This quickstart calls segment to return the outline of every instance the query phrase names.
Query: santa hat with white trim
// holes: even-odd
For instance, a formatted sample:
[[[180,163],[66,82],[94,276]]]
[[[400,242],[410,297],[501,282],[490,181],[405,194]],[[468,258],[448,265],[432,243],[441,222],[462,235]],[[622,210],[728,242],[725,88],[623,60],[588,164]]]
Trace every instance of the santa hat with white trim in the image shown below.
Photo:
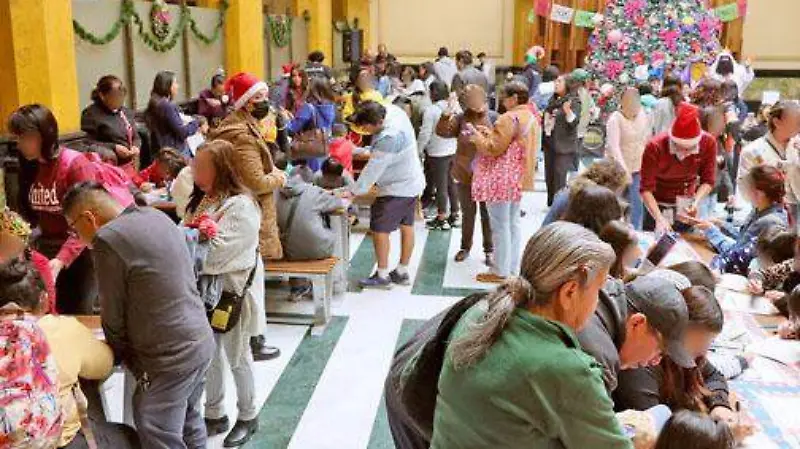
[[[670,139],[677,145],[683,148],[690,148],[699,144],[702,138],[703,131],[699,117],[699,109],[693,105],[687,103],[683,103],[677,107],[675,120],[670,131]]]
[[[262,90],[268,92],[268,88],[267,84],[260,80],[255,76],[249,73],[240,72],[228,79],[225,85],[225,89],[232,97],[234,110],[240,109],[247,104],[250,99]]]

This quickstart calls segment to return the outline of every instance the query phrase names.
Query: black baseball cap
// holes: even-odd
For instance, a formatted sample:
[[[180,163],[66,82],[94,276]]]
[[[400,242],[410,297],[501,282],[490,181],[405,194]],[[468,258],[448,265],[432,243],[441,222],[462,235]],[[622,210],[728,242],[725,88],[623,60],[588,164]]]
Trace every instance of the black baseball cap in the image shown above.
[[[694,359],[684,347],[684,337],[688,324],[688,310],[683,296],[674,282],[657,276],[641,276],[626,285],[625,290],[629,306],[646,317],[650,325],[661,334],[664,341],[665,353],[670,359],[683,368],[689,369],[696,366]]]

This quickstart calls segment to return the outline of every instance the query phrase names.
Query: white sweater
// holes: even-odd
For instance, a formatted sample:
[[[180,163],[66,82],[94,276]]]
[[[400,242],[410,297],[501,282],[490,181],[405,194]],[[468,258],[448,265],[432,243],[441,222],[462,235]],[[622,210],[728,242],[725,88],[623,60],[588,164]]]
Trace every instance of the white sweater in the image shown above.
[[[752,142],[742,150],[737,176],[737,185],[740,191],[743,187],[741,182],[755,165],[765,164],[783,169],[786,174],[786,203],[797,204],[800,197],[800,153],[795,145],[797,141],[790,141],[786,148],[781,148],[770,132],[767,135]]]

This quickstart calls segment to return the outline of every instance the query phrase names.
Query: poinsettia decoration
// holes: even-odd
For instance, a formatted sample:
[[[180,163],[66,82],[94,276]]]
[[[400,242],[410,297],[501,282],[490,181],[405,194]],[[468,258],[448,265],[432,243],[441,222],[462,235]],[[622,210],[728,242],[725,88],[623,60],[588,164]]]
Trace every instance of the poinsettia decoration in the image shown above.
[[[170,13],[164,0],[155,0],[151,8],[150,13],[151,31],[156,38],[163,41],[169,37],[170,25],[172,18]]]

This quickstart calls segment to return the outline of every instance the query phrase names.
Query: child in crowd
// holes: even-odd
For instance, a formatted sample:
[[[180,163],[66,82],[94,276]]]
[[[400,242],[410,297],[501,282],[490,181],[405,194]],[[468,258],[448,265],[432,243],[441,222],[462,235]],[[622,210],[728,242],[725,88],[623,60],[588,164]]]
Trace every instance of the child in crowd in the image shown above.
[[[175,178],[187,165],[186,160],[177,150],[167,147],[160,150],[156,157],[156,160],[148,167],[140,172],[133,180],[136,185],[144,192],[148,192],[156,188],[164,187]]]
[[[297,160],[293,160],[291,165],[292,165],[287,173],[289,177],[298,177],[302,179],[305,183],[312,183],[314,180],[316,175],[314,171],[308,166],[308,160]]]
[[[32,232],[30,226],[19,214],[6,208],[0,212],[0,264],[5,264],[18,258],[22,258],[30,262],[39,274],[44,284],[47,295],[47,304],[43,313],[56,314],[56,295],[55,282],[49,264],[48,258],[37,251],[32,249],[28,244]]]
[[[798,283],[800,276],[796,269],[800,266],[800,251],[798,251],[798,240],[792,233],[780,232],[771,237],[772,231],[761,236],[758,243],[759,263],[765,265],[749,273],[749,289],[752,294],[764,296],[775,303],[779,310],[786,315],[788,313],[785,294],[793,289]],[[791,257],[782,261],[780,259],[787,256],[786,247],[793,247],[793,253]]]
[[[688,411],[680,411],[670,418],[659,436],[654,449],[734,449],[737,444],[732,430],[725,422],[713,418],[707,415]]]
[[[614,220],[605,225],[601,230],[599,234],[600,239],[611,245],[614,250],[616,255],[616,259],[610,270],[609,275],[618,279],[627,280],[635,273],[635,268],[643,255],[636,232],[625,222],[618,220]]]
[[[280,229],[280,237],[285,259],[295,261],[326,259],[334,254],[336,235],[330,224],[330,214],[344,207],[342,201],[331,193],[308,182],[301,175],[291,176],[276,196],[277,223]],[[312,284],[304,279],[290,278],[291,292],[290,300],[295,301],[310,297],[312,293]],[[282,157],[275,157],[275,168],[284,169],[286,165]]]
[[[789,320],[781,324],[778,329],[778,335],[784,339],[796,339],[800,338],[800,286],[796,286],[787,297],[786,303],[787,305]]]
[[[774,226],[765,230],[760,234],[756,244],[756,253],[757,257],[751,262],[749,269],[749,274],[754,274],[759,270],[764,270],[793,258],[795,251],[795,241],[796,237],[794,233],[787,231],[781,226]]]
[[[315,185],[326,190],[333,190],[351,186],[355,183],[349,173],[345,172],[344,166],[337,160],[331,156],[322,165],[320,173],[317,174],[314,180]]]
[[[329,144],[329,153],[330,157],[337,161],[343,166],[345,171],[352,176],[353,172],[353,154],[355,150],[355,146],[351,140],[347,138],[348,130],[344,124],[338,123],[333,125],[332,130],[332,138]]]

